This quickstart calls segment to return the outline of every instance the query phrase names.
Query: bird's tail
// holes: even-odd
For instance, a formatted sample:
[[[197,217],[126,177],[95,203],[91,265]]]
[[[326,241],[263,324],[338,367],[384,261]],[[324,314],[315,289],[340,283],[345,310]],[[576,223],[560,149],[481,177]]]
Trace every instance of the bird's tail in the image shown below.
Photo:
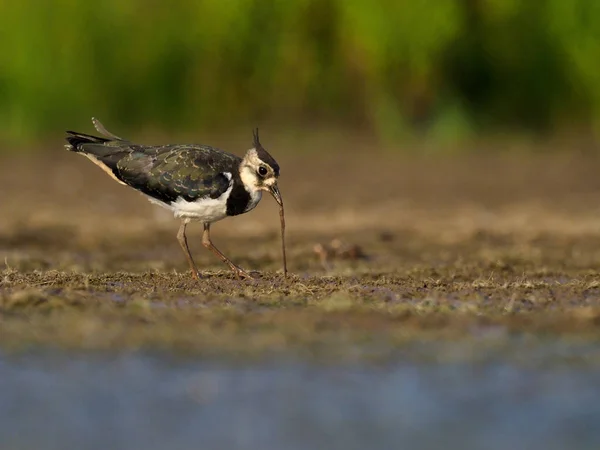
[[[83,144],[102,144],[109,141],[109,139],[94,136],[82,133],[71,131],[66,131],[67,135],[66,140],[68,144],[64,146],[70,151],[79,152],[83,151]]]
[[[66,139],[68,143],[65,147],[69,150],[80,153],[87,153],[98,154],[98,155],[114,153],[114,148],[106,147],[105,148],[104,143],[118,141],[126,142],[125,140],[108,131],[98,119],[92,117],[92,122],[97,131],[105,137],[100,137],[72,131],[66,131],[67,135]]]
[[[117,176],[116,169],[119,161],[130,152],[128,142],[109,132],[106,129],[96,118],[91,119],[97,131],[107,137],[100,137],[72,131],[66,131],[67,135],[65,139],[69,143],[65,146],[67,150],[78,153],[87,157],[118,182],[122,184],[126,184]]]

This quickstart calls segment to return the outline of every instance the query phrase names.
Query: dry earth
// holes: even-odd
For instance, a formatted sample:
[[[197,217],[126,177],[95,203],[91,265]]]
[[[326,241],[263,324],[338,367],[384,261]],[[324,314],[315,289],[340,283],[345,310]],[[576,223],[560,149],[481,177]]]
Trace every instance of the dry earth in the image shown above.
[[[117,184],[85,159],[65,152],[50,151],[0,159],[0,260],[4,266],[0,274],[0,346],[18,351],[40,345],[81,349],[167,349],[215,355],[255,355],[267,352],[293,351],[316,356],[349,355],[384,356],[414,342],[460,339],[497,345],[513,335],[597,341],[600,334],[600,158],[584,153],[438,157],[394,156],[358,148],[350,152],[286,154],[278,158],[282,168],[281,190],[287,207],[289,280],[282,279],[276,203],[266,196],[255,211],[213,225],[214,244],[243,267],[257,271],[254,281],[238,280],[200,244],[200,225],[188,227],[192,251],[206,278],[193,282],[176,239],[177,221],[133,191]]]

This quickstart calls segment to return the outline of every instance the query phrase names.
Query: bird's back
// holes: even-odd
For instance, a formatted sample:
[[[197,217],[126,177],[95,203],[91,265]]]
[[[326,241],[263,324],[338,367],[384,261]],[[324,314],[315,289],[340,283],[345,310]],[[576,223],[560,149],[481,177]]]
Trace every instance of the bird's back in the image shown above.
[[[132,143],[122,139],[105,138],[74,132],[67,132],[68,149],[85,155],[101,167],[116,180],[167,204],[181,198],[187,201],[194,201],[200,198],[217,198],[227,190],[234,176],[239,176],[238,168],[242,160],[237,156],[209,146],[194,144],[174,144],[154,146],[146,146]]]

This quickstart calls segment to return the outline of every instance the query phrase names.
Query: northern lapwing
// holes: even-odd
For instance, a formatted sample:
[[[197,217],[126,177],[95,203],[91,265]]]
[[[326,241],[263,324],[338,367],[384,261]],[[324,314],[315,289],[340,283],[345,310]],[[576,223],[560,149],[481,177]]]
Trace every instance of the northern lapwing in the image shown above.
[[[189,249],[186,236],[186,226],[191,221],[200,221],[204,227],[202,243],[232,269],[241,278],[251,278],[248,272],[236,265],[214,246],[210,237],[210,224],[228,217],[246,213],[255,208],[261,199],[263,190],[269,192],[279,204],[282,223],[282,243],[284,255],[284,272],[286,272],[285,249],[283,242],[283,202],[277,183],[280,172],[279,165],[260,143],[257,128],[254,132],[253,147],[246,152],[243,158],[209,146],[193,144],[176,144],[149,146],[136,144],[112,134],[97,119],[91,118],[95,128],[104,138],[67,130],[67,149],[86,156],[120,184],[126,185],[144,194],[149,201],[172,211],[175,217],[182,220],[176,237],[186,256],[194,278],[199,279],[200,275]]]

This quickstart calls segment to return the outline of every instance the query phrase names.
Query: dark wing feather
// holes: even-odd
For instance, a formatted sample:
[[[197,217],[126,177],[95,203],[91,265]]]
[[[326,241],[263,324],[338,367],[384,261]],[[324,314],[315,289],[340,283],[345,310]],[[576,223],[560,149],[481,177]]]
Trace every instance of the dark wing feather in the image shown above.
[[[169,145],[171,146],[130,148],[133,150],[125,157],[120,159],[116,165],[116,176],[130,186],[161,201],[168,203],[177,200],[180,196],[187,201],[193,201],[202,198],[217,198],[229,188],[232,180],[222,173],[228,172],[235,176],[241,159],[235,156],[207,146],[191,145]]]
[[[175,202],[180,196],[189,202],[202,198],[217,198],[228,189],[234,178],[239,178],[238,168],[241,162],[241,158],[212,147],[192,144],[155,146],[137,145],[108,133],[103,126],[95,123],[96,127],[109,139],[71,131],[67,132],[68,150],[86,154],[121,181],[135,189],[166,203]],[[232,173],[230,178],[223,173]]]

